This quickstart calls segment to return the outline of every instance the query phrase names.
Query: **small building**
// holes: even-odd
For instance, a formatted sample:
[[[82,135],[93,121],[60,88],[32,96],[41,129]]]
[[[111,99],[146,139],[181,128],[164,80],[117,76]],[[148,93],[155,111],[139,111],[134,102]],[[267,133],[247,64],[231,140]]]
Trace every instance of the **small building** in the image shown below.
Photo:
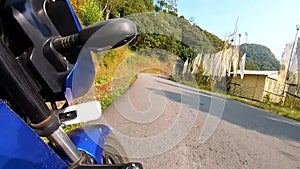
[[[254,100],[260,101],[264,101],[266,95],[270,94],[271,93],[272,94],[275,89],[278,77],[278,71],[265,71],[249,70],[245,70],[244,73],[244,77],[242,80],[240,74],[242,73],[239,71],[237,72],[237,76],[233,77],[233,75],[229,84],[229,94],[249,99]]]

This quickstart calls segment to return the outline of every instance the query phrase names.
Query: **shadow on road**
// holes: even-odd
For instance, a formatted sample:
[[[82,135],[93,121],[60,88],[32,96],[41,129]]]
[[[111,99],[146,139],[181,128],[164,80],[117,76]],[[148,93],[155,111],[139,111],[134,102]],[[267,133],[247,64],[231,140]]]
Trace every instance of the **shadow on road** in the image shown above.
[[[297,122],[278,115],[261,110],[233,100],[224,98],[219,96],[215,96],[184,85],[178,84],[171,81],[163,81],[157,80],[157,82],[174,87],[179,87],[181,92],[175,92],[167,90],[160,90],[149,88],[148,89],[153,91],[154,94],[161,95],[173,101],[175,101],[181,104],[184,104],[194,109],[196,109],[206,113],[208,113],[213,99],[226,99],[225,109],[223,115],[221,119],[228,122],[250,130],[255,130],[262,133],[280,138],[283,138],[293,140],[300,142],[300,124]],[[194,105],[187,101],[189,100],[194,99],[200,99],[200,105]]]

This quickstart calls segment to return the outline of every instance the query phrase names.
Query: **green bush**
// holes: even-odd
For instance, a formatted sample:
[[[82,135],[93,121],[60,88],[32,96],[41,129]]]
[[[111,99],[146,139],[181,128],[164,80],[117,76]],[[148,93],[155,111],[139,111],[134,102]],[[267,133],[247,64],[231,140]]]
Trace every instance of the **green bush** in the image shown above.
[[[82,4],[81,2],[78,8],[79,8],[79,16],[84,25],[86,26],[99,22],[103,20],[103,13],[99,4],[96,0],[84,0]]]
[[[109,82],[112,78],[112,77],[108,75],[105,75],[101,77],[96,79],[95,82],[95,83],[99,85]]]

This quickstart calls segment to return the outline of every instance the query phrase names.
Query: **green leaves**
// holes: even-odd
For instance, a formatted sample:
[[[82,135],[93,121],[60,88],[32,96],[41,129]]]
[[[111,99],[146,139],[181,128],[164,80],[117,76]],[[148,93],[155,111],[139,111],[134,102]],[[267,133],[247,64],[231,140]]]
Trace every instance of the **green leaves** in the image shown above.
[[[100,5],[102,8],[102,9],[104,16],[105,19],[116,18],[122,17],[138,13],[149,12],[154,10],[154,4],[153,0],[146,0],[148,1],[140,0],[97,0]]]
[[[159,0],[157,1],[156,10],[159,11],[163,11],[168,13],[169,14],[177,16],[178,11],[177,4],[177,0]]]
[[[95,0],[84,0],[82,4],[81,2],[78,7],[79,11],[79,16],[84,25],[86,26],[99,22],[103,20],[103,13],[100,7],[98,2]]]

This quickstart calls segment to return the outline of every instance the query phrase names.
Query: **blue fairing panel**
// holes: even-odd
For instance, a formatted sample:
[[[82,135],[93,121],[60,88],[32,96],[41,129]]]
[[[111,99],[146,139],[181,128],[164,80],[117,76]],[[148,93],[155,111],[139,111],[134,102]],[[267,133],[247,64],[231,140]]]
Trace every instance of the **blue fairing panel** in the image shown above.
[[[90,124],[92,125],[87,125],[80,128],[74,130],[69,133],[68,134],[73,143],[75,144],[78,149],[85,152],[94,158],[94,159],[98,164],[102,164],[102,156],[104,144],[107,137],[111,131],[111,129],[104,125],[96,124]]]
[[[42,169],[47,168],[64,169],[68,167],[53,151],[48,145],[44,143],[36,133],[25,123],[6,105],[0,100],[0,168],[9,168],[18,169],[22,168],[31,169]]]

